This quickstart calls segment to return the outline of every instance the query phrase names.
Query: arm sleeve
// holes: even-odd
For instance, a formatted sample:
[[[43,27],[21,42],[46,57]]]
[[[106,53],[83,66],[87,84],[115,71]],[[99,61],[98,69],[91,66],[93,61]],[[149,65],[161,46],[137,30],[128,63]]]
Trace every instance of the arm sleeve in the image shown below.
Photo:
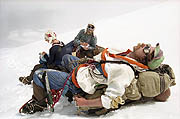
[[[49,59],[49,58],[48,54],[45,54],[44,57],[46,60],[47,62]]]
[[[134,73],[132,69],[128,65],[124,64],[118,65],[120,64],[108,64],[112,66],[108,67],[105,67],[106,71],[108,74],[108,86],[104,95],[101,96],[101,99],[103,107],[107,108],[107,109],[115,107],[112,103],[117,97],[122,97],[125,92],[125,88],[129,86],[134,77]],[[120,103],[122,102],[117,102],[117,104]]]
[[[93,36],[91,40],[90,45],[88,48],[90,50],[94,50],[96,46],[97,42],[97,37],[95,36]]]
[[[74,40],[74,44],[75,46],[79,46],[81,41],[80,40],[81,35],[85,32],[85,29],[82,29],[75,38]]]

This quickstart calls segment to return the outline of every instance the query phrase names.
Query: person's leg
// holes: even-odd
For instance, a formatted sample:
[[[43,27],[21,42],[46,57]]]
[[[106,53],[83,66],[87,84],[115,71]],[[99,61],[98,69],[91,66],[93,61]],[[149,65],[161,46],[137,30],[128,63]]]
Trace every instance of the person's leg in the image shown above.
[[[22,109],[21,112],[21,113],[25,113],[32,114],[38,111],[43,111],[47,106],[47,104],[45,100],[47,96],[47,94],[45,88],[45,79],[43,74],[46,70],[47,74],[46,72],[48,78],[50,89],[52,89],[57,90],[57,91],[62,89],[63,90],[62,95],[63,97],[67,92],[68,90],[72,92],[76,92],[77,91],[72,91],[76,88],[71,88],[71,78],[68,73],[62,72],[56,70],[48,69],[40,69],[35,72],[33,76],[33,93],[32,100],[25,104]]]
[[[29,76],[23,77],[19,77],[19,81],[25,84],[26,86],[26,84],[30,85],[32,80],[33,80],[33,76],[35,71],[39,69],[44,67],[44,65],[42,64],[38,64],[34,66],[33,70],[31,70],[31,72]]]
[[[46,100],[47,94],[44,88],[40,87],[41,86],[35,85],[37,84],[33,82],[33,95],[31,100],[30,100],[21,107],[19,111],[20,113],[31,114],[32,114],[36,112],[41,112],[45,109],[47,108],[47,104]]]
[[[44,88],[43,88],[39,86],[35,83],[33,81],[33,98],[39,102],[39,104],[44,105],[45,99],[47,95],[47,94]],[[46,103],[45,102],[45,104],[46,104]]]
[[[78,64],[79,58],[68,54],[67,54],[63,56],[61,64],[64,68],[65,67],[70,73]]]
[[[85,58],[86,54],[85,55],[85,50],[82,49],[84,48],[78,47],[80,48],[76,50],[76,56],[79,58]]]
[[[68,90],[72,92],[74,94],[78,93],[78,92],[82,91],[82,90],[76,87],[71,80],[71,75],[65,72],[57,71],[58,70],[45,69],[45,70],[41,71],[43,70],[37,70],[34,75],[33,79],[34,83],[44,89],[44,85],[46,85],[42,83],[45,82],[44,79],[41,78],[43,73],[43,71],[46,71],[47,72],[47,76],[49,81],[50,89],[58,90],[63,89],[62,97],[63,96],[67,93]],[[39,101],[41,99],[40,97],[39,99],[36,95],[36,99],[37,97]]]
[[[37,64],[37,66],[36,64],[28,77],[27,75],[27,79],[30,81],[34,80],[33,79],[33,76],[36,70],[41,69],[39,68],[44,68],[44,65],[42,64]]]
[[[45,69],[41,70],[37,70],[34,75],[33,78],[34,83],[35,83],[39,86],[43,88],[45,88],[45,79],[41,78],[43,77],[43,73],[46,71],[49,83],[50,89],[59,90],[65,87],[65,83],[68,84],[68,82],[67,82],[69,74],[68,73],[55,70],[51,69]],[[66,93],[68,89],[66,90],[64,90],[63,94],[65,94]]]

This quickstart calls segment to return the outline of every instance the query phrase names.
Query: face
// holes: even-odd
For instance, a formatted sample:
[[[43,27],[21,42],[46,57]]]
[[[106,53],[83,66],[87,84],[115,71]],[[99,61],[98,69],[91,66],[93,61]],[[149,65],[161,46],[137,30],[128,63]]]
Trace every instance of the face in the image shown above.
[[[55,43],[56,41],[54,38],[51,42],[51,44]]]
[[[89,24],[88,23],[87,29],[87,33],[92,34],[95,28],[93,25]]]
[[[53,44],[55,42],[55,38],[54,40],[50,40],[46,38],[48,37],[45,37],[45,41],[51,44]]]
[[[45,41],[49,43],[49,41],[45,36]]]
[[[150,46],[147,44],[142,43],[138,43],[137,45],[133,47],[133,52],[135,56],[135,59],[140,62],[143,63],[145,63],[145,58],[148,57],[148,60],[151,60],[154,48]],[[150,53],[149,53],[146,55],[144,51],[146,51],[143,49],[146,49],[144,48],[148,46],[146,45],[148,45],[150,49]]]

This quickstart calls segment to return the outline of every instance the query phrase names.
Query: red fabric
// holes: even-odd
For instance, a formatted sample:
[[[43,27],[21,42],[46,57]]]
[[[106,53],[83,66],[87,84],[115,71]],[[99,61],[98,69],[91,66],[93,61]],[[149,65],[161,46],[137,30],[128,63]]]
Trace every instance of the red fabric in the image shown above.
[[[48,37],[52,37],[51,34],[48,34]]]

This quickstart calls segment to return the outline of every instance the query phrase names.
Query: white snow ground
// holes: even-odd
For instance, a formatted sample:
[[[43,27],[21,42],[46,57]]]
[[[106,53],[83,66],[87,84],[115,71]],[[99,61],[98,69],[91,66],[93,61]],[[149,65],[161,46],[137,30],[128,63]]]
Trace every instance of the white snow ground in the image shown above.
[[[89,118],[107,118],[118,119],[116,118],[125,119],[178,119],[180,116],[180,100],[179,81],[178,81],[180,70],[180,56],[177,52],[180,50],[179,46],[180,42],[180,1],[176,0],[170,0],[164,2],[143,8],[119,15],[119,16],[99,20],[95,22],[96,26],[96,34],[98,38],[98,44],[102,46],[107,47],[118,49],[124,48],[122,49],[132,48],[132,46],[140,42],[150,43],[154,45],[159,42],[164,52],[165,58],[164,64],[165,63],[169,64],[173,68],[175,72],[177,85],[171,88],[171,96],[167,102],[150,102],[143,104],[135,105],[131,105],[110,113],[104,116],[96,117],[88,117]],[[55,112],[53,113],[46,112],[33,114],[34,115],[23,115],[23,116],[18,113],[18,109],[27,101],[31,98],[32,92],[32,86],[25,86],[18,81],[18,77],[29,74],[34,65],[38,63],[38,53],[42,51],[47,51],[50,46],[43,41],[44,30],[36,31],[34,32],[26,30],[19,33],[16,31],[12,32],[8,35],[8,39],[15,40],[20,42],[24,39],[43,39],[38,41],[12,48],[0,48],[0,77],[1,81],[0,86],[0,119],[23,119],[30,118],[39,119],[44,118],[57,119],[77,118],[75,119],[87,118],[87,117],[75,115],[75,111],[76,109],[73,104],[69,104],[65,98],[61,98],[60,102],[55,107]],[[63,40],[66,43],[72,40],[77,33],[80,29],[86,27],[81,24],[83,26],[71,31],[60,34],[59,39]],[[58,28],[54,28],[57,30],[57,34],[59,34]]]

